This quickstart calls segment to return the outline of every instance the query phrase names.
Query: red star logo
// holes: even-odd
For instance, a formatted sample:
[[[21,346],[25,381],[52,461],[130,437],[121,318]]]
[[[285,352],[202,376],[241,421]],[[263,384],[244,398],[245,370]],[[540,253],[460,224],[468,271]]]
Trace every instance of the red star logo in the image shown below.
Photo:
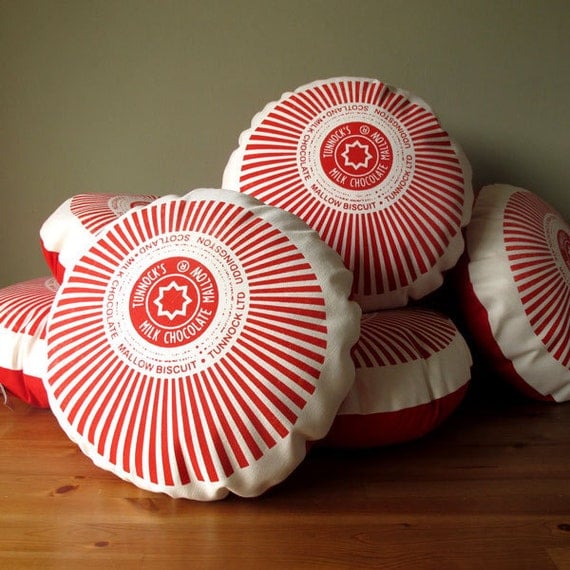
[[[346,144],[344,152],[340,155],[344,158],[346,167],[351,167],[356,170],[360,168],[367,168],[369,161],[373,158],[369,151],[368,145],[360,143],[357,139],[354,142]]]
[[[157,316],[164,316],[173,321],[178,316],[185,316],[187,311],[188,306],[192,303],[192,299],[188,294],[188,289],[186,285],[178,285],[174,279],[168,285],[159,287],[159,293],[153,302],[158,309]]]

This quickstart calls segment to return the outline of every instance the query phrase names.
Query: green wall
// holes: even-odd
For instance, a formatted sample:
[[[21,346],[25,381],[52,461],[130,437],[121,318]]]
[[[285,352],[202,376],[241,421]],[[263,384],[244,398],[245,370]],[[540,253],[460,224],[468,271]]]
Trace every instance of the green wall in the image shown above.
[[[563,0],[390,1],[386,0],[188,1],[37,1],[0,1],[0,176],[0,286],[48,274],[37,244],[40,224],[65,199],[80,192],[181,193],[195,187],[220,186],[222,170],[239,134],[262,105],[307,82],[339,75],[369,76],[413,92],[429,102],[445,128],[462,144],[474,168],[476,186],[496,181],[520,185],[537,192],[569,219],[570,43],[570,2]]]

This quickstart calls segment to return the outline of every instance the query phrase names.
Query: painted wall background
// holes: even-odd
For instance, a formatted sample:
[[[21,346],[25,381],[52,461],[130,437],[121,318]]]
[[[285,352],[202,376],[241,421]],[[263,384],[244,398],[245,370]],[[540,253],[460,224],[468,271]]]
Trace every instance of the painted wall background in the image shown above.
[[[46,0],[0,0],[0,287],[49,273],[39,250],[39,229],[44,219],[66,198],[81,192],[183,193],[195,187],[219,187],[224,166],[242,130],[248,127],[251,117],[267,103],[288,91],[313,80],[342,75],[373,77],[415,93],[430,104],[449,133],[461,143],[473,166],[476,187],[493,182],[505,182],[534,190],[570,220],[570,72],[570,4],[565,0],[287,0],[210,1],[176,0],[58,1]]]

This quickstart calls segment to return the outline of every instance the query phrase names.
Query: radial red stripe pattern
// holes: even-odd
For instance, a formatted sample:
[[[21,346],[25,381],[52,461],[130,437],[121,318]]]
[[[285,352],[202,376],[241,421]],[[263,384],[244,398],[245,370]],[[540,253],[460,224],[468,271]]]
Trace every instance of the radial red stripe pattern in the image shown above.
[[[104,194],[80,194],[71,198],[70,206],[70,210],[88,231],[95,234],[118,217],[133,207],[150,203],[158,197],[150,195]]]
[[[184,485],[193,481],[215,482],[255,462],[280,440],[288,435],[316,387],[327,346],[326,310],[319,281],[299,249],[280,231],[245,208],[220,201],[174,200],[130,212],[102,233],[98,241],[67,276],[55,306],[50,327],[48,380],[55,404],[73,432],[119,472],[165,486]],[[133,282],[145,295],[146,310],[151,310],[168,290],[178,302],[185,274],[181,268],[185,259],[201,263],[199,276],[205,276],[207,268],[216,279],[220,305],[200,336],[175,348],[156,345],[156,339],[174,335],[173,327],[151,328],[150,316],[139,331],[129,312],[140,294],[133,290],[130,310],[126,290]],[[177,268],[170,273],[179,281],[159,281],[171,258],[175,243]],[[153,319],[165,319],[164,303]],[[170,308],[169,316],[182,314],[182,308]],[[213,292],[202,292],[202,303]],[[151,300],[151,290],[162,294]],[[162,286],[147,285],[151,278]]]
[[[569,258],[570,228],[561,218],[559,214],[547,204],[529,192],[517,191],[511,195],[505,208],[503,225],[504,239],[511,270],[526,314],[531,328],[555,360],[565,367],[570,368],[570,263]]]
[[[377,81],[346,78],[312,85],[287,96],[271,107],[249,132],[239,166],[239,189],[268,203],[293,212],[317,230],[325,241],[338,251],[355,276],[353,290],[361,296],[382,294],[410,286],[415,280],[436,265],[460,230],[464,213],[466,181],[457,150],[430,110]],[[329,170],[318,160],[318,147],[326,149],[328,138],[330,149],[343,135],[353,152],[368,148],[366,157],[349,163],[354,167],[354,176],[347,178],[340,165]],[[366,168],[371,159],[372,141],[377,141],[389,138],[396,154],[392,166],[374,171]],[[367,190],[349,188],[349,184],[372,184],[371,179],[388,176]],[[359,134],[354,132],[357,120],[362,121]],[[349,155],[343,155],[348,166]]]
[[[432,311],[417,308],[412,310],[408,309],[390,310],[363,315],[360,338],[357,344],[353,347],[352,354],[356,368],[377,368],[402,364],[419,359],[426,359],[448,347],[457,335],[457,330],[454,324],[447,318]]]
[[[59,286],[54,278],[37,278],[6,287],[1,291],[0,308],[2,327],[15,333],[24,333],[31,336],[38,335],[39,338],[45,339],[46,317],[50,310],[57,290]]]

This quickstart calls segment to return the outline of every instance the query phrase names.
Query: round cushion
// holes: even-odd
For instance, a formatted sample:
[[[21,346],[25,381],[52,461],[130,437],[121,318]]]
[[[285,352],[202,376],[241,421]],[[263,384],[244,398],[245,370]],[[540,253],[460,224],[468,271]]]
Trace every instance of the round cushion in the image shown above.
[[[7,391],[30,405],[44,408],[48,407],[48,399],[43,382],[45,378],[47,366],[46,328],[48,315],[52,306],[58,286],[53,277],[42,277],[19,283],[0,289],[0,383]]]
[[[57,297],[50,321],[48,340],[49,359],[47,385],[52,408],[69,437],[98,465],[143,488],[198,500],[217,500],[231,493],[254,497],[285,478],[304,459],[308,441],[323,438],[355,377],[350,351],[359,336],[360,307],[349,299],[352,277],[337,254],[295,216],[233,191],[198,189],[184,197],[161,200],[129,212],[109,226],[66,276]]]
[[[340,408],[331,430],[322,443],[330,447],[364,448],[402,443],[422,437],[435,429],[459,406],[468,389],[472,360],[468,345],[454,324],[448,317],[431,310],[416,308],[404,308],[373,313],[363,314],[360,337],[352,352],[356,370],[355,383]]]
[[[119,194],[92,193],[76,195],[63,202],[45,221],[40,229],[40,242],[43,254],[54,277],[61,283],[66,268],[71,266],[93,241],[95,236],[110,223],[132,208],[147,204],[156,199],[156,196]]]
[[[253,118],[250,129],[241,134],[238,147],[230,157],[223,175],[222,187],[241,191],[296,214],[319,232],[323,240],[339,252],[348,268],[354,271],[353,295],[365,311],[405,306],[410,298],[418,299],[442,285],[442,272],[455,265],[464,248],[461,228],[469,221],[472,205],[471,168],[461,149],[442,128],[428,105],[416,96],[373,79],[339,77],[305,85],[269,104]]]
[[[536,399],[560,402],[570,400],[570,227],[554,209],[535,194],[525,189],[503,184],[496,184],[483,187],[476,200],[472,221],[466,231],[466,259],[458,266],[459,284],[457,289],[462,298],[461,307],[470,333],[474,342],[491,367],[526,395]]]

